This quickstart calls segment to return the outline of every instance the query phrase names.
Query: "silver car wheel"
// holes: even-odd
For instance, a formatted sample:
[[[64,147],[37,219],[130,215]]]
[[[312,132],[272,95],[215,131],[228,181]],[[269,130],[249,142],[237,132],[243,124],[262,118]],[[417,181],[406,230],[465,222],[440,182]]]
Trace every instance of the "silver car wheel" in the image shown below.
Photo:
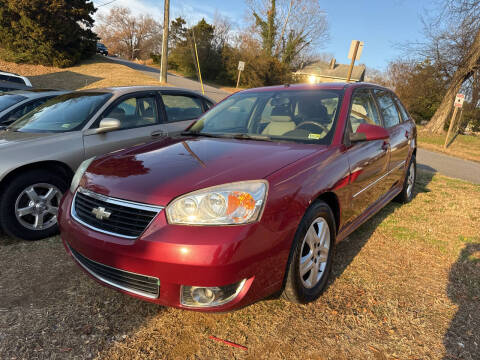
[[[409,171],[407,179],[407,195],[409,199],[411,195],[414,187],[415,177],[415,166],[413,160],[410,165]]]
[[[28,187],[20,193],[15,202],[15,215],[20,224],[26,228],[32,230],[44,230],[54,226],[57,222],[58,209],[62,195],[62,193],[55,185],[44,183],[38,183]]]
[[[330,230],[327,222],[324,218],[320,217],[312,222],[304,238],[302,243],[299,261],[299,273],[303,286],[307,288],[313,288],[320,282],[325,272],[329,255],[330,243]]]

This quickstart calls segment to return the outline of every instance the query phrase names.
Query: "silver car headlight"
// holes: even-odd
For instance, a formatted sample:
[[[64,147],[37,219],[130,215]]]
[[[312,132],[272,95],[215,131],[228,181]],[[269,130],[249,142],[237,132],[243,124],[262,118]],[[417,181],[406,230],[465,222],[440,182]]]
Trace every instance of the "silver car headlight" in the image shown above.
[[[262,212],[264,206],[267,190],[267,182],[262,180],[256,181],[245,181],[216,186],[200,190],[181,196],[168,205],[166,209],[167,220],[171,224],[210,225],[228,225],[252,223],[258,220]]]
[[[71,183],[70,190],[73,194],[74,193],[79,185],[81,179],[89,166],[93,161],[96,158],[92,157],[82,162],[77,169]]]

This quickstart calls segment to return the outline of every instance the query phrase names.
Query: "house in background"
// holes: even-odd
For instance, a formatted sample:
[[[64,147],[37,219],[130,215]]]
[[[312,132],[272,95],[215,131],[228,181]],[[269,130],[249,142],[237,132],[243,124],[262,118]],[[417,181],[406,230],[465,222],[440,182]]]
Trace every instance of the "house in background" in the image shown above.
[[[293,77],[299,82],[319,83],[328,82],[346,82],[350,65],[342,64],[337,64],[334,58],[329,63],[321,62],[316,62],[306,65],[301,69],[293,73]],[[359,82],[364,81],[366,69],[366,65],[358,65],[353,68],[350,81],[353,82]]]

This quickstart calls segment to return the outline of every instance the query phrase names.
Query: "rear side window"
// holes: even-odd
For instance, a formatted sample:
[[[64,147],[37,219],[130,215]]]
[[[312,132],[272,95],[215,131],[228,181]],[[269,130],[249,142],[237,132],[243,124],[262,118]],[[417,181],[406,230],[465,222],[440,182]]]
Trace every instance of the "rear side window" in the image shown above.
[[[382,90],[375,90],[376,97],[384,122],[385,128],[389,128],[398,125],[400,122],[400,115],[397,110],[395,103],[389,92]]]
[[[410,118],[406,110],[400,101],[395,95],[394,97],[395,101],[400,112],[402,119],[404,122],[408,120]]]
[[[165,108],[166,113],[168,122],[174,122],[178,121],[191,120],[196,118],[203,114],[202,101],[196,97],[192,97],[184,95],[163,94],[162,97]]]
[[[25,86],[25,83],[23,79],[19,77],[4,75],[0,75],[0,80],[5,81],[14,82],[12,83],[24,84]]]
[[[360,90],[355,92],[353,96],[351,108],[349,118],[353,133],[355,133],[359,125],[363,123],[374,125],[381,126],[380,118],[374,101],[370,91],[365,89],[366,90]]]

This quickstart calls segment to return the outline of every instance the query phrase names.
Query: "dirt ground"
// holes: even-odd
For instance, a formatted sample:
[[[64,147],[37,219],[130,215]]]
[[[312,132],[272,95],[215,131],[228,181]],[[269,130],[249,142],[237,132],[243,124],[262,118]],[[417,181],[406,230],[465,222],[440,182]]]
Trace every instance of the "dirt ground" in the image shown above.
[[[294,305],[278,299],[262,301],[238,311],[224,314],[205,314],[159,307],[103,287],[85,275],[67,256],[58,237],[36,242],[19,242],[0,234],[0,359],[227,359],[419,359],[480,359],[480,187],[467,183],[428,173],[421,173],[417,182],[417,195],[409,205],[390,204],[337,247],[334,270],[328,289],[317,302],[307,305]],[[227,346],[209,339],[210,334],[248,347],[247,351]]]

